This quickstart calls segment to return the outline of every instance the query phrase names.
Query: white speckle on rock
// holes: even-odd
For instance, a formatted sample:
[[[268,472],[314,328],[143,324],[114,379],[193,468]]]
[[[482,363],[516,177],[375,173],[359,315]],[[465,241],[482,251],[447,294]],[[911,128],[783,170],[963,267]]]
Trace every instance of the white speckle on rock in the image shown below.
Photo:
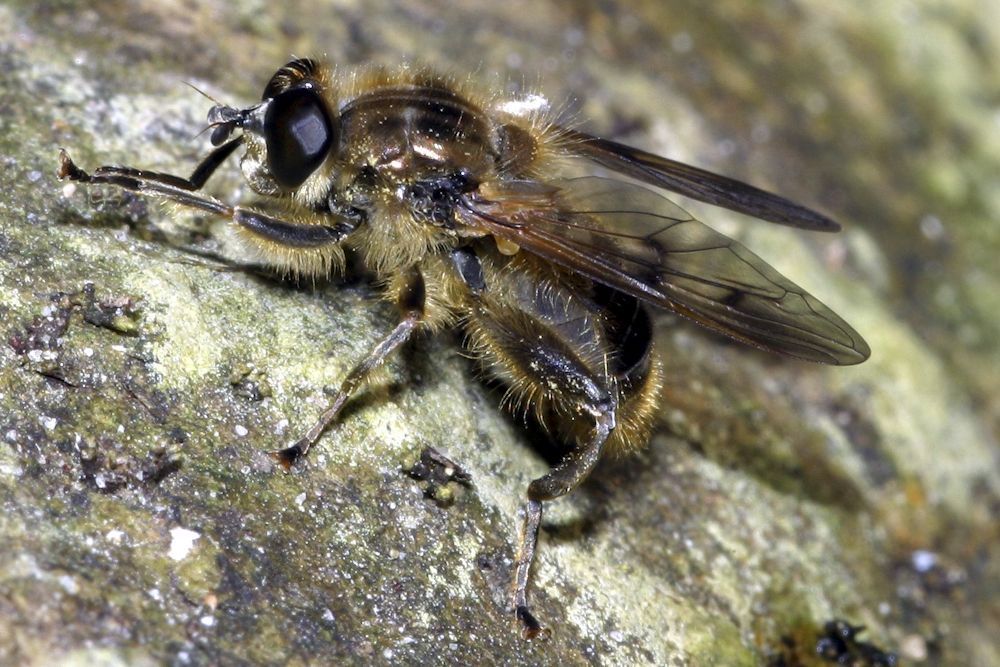
[[[937,564],[937,555],[931,551],[923,550],[915,550],[911,555],[911,561],[915,570],[921,573],[925,573],[932,569]]]
[[[690,52],[694,44],[693,36],[686,32],[678,32],[671,36],[670,43],[673,50],[678,53],[686,53]]]
[[[60,586],[68,593],[72,595],[76,594],[79,591],[79,587],[73,577],[69,575],[61,575],[58,579]]]
[[[195,541],[200,537],[200,533],[180,527],[177,527],[170,530],[171,538],[171,543],[169,548],[168,555],[173,561],[180,561],[187,557],[193,549]]]
[[[113,529],[108,531],[105,535],[105,539],[110,542],[114,544],[120,544],[125,534],[122,530],[118,529]]]
[[[247,428],[242,425],[236,425],[233,430],[236,436],[242,438],[246,436],[249,432]]]
[[[915,662],[923,662],[928,656],[927,642],[920,635],[913,634],[905,637],[900,641],[900,653],[909,660]]]

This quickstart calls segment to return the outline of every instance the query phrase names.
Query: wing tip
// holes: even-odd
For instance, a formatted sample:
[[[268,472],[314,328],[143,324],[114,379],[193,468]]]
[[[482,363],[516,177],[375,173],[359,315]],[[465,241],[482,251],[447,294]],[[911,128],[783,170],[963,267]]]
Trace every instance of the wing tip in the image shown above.
[[[814,231],[829,233],[837,233],[843,230],[843,226],[838,222],[825,216],[821,216],[822,226],[814,228]]]
[[[867,343],[859,336],[856,335],[851,346],[845,349],[846,354],[840,355],[836,364],[840,366],[848,366],[857,365],[869,359],[871,355],[871,350]]]
[[[827,216],[812,209],[790,202],[794,207],[794,214],[784,216],[780,219],[770,218],[771,221],[804,230],[827,233],[836,233],[842,231],[843,227],[840,223]],[[762,215],[760,219],[768,219]]]

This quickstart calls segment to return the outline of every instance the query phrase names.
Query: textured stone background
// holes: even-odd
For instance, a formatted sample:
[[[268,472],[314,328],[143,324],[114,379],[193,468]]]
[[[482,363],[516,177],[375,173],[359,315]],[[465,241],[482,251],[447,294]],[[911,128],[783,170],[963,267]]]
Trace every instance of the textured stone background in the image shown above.
[[[373,662],[388,663],[815,664],[814,643],[825,621],[838,617],[869,627],[862,637],[912,663],[997,665],[1000,369],[1000,4],[995,1],[827,3],[818,0],[617,2],[397,2],[190,2],[8,2],[0,7],[0,513],[0,664],[197,664]],[[502,612],[518,503],[528,481],[545,470],[540,438],[497,409],[498,393],[482,386],[450,337],[418,341],[351,405],[340,426],[292,476],[277,473],[262,452],[292,440],[323,409],[324,393],[390,327],[393,315],[363,280],[297,285],[257,269],[226,266],[225,232],[217,222],[129,197],[68,187],[54,179],[57,148],[65,145],[85,168],[114,161],[186,173],[206,149],[204,114],[210,105],[185,80],[230,103],[249,103],[288,55],[324,54],[343,66],[415,59],[494,85],[542,90],[590,130],[746,179],[826,210],[846,224],[838,238],[797,233],[692,204],[698,216],[740,239],[833,307],[866,336],[875,353],[862,367],[831,370],[748,351],[664,316],[661,337],[669,374],[659,435],[640,456],[605,464],[586,486],[547,513],[537,571],[537,611],[555,630],[547,644],[523,644]],[[471,487],[449,484],[430,499],[425,484],[404,474],[426,446],[443,451],[471,474]],[[244,193],[237,171],[229,167],[211,188],[231,201]]]

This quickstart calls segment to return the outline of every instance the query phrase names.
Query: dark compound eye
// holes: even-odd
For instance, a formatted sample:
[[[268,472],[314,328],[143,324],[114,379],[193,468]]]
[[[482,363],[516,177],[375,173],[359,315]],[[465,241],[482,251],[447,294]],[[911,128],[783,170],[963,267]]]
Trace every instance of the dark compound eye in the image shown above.
[[[269,102],[264,122],[264,134],[270,171],[278,185],[287,190],[297,188],[321,165],[337,139],[337,128],[324,101],[316,90],[310,87],[304,86],[286,90]]]

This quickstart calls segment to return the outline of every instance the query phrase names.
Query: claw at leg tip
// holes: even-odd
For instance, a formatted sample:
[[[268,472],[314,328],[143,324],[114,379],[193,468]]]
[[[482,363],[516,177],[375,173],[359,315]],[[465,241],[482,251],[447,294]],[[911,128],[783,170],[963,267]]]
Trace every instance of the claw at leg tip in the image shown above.
[[[74,165],[66,150],[60,147],[59,154],[59,169],[57,174],[60,180],[65,179],[69,174],[71,169]]]
[[[57,175],[60,180],[68,178],[71,180],[84,180],[86,175],[72,160],[68,153],[65,149],[60,148],[59,157],[60,163]]]
[[[286,472],[290,472],[291,468],[301,455],[301,447],[297,444],[280,450],[276,450],[269,452],[270,456],[278,462]]]
[[[521,634],[522,638],[529,641],[536,640],[545,641],[551,637],[551,632],[548,628],[544,628],[525,606],[519,606],[515,611],[515,615],[518,622],[521,626]]]

